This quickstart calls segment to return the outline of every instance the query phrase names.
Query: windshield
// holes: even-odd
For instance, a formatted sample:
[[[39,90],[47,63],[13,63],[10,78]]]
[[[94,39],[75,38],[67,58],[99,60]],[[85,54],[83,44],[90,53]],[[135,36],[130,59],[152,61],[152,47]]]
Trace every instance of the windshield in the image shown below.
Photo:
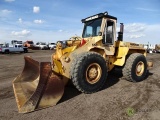
[[[100,30],[102,19],[99,19],[91,21],[85,23],[83,34],[82,36],[83,38],[90,37],[98,36],[98,32],[100,32]]]
[[[28,44],[33,44],[33,42],[32,41],[28,41]]]
[[[46,45],[46,43],[41,43],[41,45]]]
[[[17,41],[17,44],[22,44],[22,41]]]
[[[51,45],[55,45],[55,43],[48,43]]]

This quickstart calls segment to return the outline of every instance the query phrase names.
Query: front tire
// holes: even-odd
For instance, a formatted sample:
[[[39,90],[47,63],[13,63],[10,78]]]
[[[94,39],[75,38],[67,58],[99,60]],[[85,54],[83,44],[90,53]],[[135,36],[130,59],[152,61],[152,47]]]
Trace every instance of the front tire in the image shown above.
[[[78,90],[84,93],[93,93],[98,91],[102,88],[106,81],[107,77],[108,74],[107,69],[106,63],[104,59],[100,54],[93,52],[85,52],[87,53],[80,54],[76,59],[72,66],[73,66],[72,70],[71,71],[71,76],[73,84]]]
[[[139,53],[135,53],[131,54],[127,59],[126,62],[122,71],[123,73],[124,78],[129,81],[136,82],[142,81],[145,77],[147,72],[147,63],[146,59],[144,55]]]

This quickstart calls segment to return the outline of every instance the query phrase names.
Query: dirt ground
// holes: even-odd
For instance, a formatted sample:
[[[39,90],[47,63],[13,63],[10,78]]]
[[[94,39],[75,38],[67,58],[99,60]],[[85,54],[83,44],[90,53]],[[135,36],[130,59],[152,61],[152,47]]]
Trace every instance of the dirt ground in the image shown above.
[[[50,55],[54,51],[46,50],[44,51],[31,51],[25,54],[0,54],[0,120],[51,120],[110,120],[128,120],[126,119],[135,120],[160,120],[160,54],[156,53],[152,54],[148,54],[147,59],[154,62],[154,68],[150,69],[147,75],[145,80],[137,83],[128,82],[121,77],[121,75],[113,74],[109,74],[105,87],[100,91],[96,93],[92,94],[85,94],[78,92],[75,88],[70,86],[66,87],[65,93],[62,99],[58,104],[58,105],[30,113],[26,114],[22,114],[18,113],[18,109],[17,108],[12,86],[12,80],[19,74],[23,71],[24,61],[23,57],[26,55],[33,56],[33,58],[39,61],[50,61]],[[129,113],[125,112],[129,109]]]

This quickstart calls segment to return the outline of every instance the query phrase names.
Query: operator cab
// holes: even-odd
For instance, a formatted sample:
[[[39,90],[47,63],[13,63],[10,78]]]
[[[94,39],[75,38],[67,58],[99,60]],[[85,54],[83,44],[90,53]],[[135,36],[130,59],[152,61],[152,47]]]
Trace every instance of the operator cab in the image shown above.
[[[102,43],[105,44],[113,45],[116,37],[116,26],[117,18],[109,15],[108,14],[107,12],[103,13],[100,13],[90,17],[83,19],[82,18],[82,23],[84,23],[84,27],[82,37],[85,38],[91,37],[102,36]]]

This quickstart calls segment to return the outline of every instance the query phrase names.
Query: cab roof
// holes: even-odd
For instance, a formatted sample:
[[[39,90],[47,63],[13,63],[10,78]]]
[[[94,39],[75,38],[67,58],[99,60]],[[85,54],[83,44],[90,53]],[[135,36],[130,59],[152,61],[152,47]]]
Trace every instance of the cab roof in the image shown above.
[[[86,18],[81,20],[83,24],[84,23],[95,19],[106,17],[107,18],[109,18],[117,20],[117,18],[113,16],[109,15],[108,16],[108,12],[103,12],[105,13],[100,13]]]

